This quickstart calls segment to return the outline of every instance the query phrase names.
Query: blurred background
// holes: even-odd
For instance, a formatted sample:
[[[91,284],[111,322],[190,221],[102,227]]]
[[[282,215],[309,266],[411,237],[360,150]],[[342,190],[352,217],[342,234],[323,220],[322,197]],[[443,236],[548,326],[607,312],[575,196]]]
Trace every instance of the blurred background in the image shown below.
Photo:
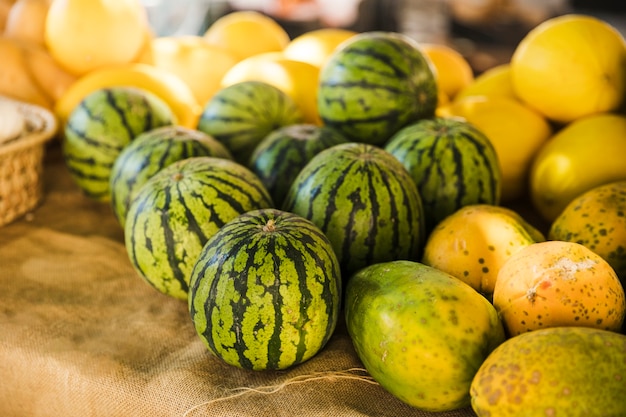
[[[501,63],[508,61],[515,46],[530,29],[548,18],[567,13],[583,13],[599,17],[609,22],[626,35],[626,1],[622,0],[359,0],[176,0],[142,0],[148,11],[150,20],[158,35],[202,34],[218,18],[235,10],[256,10],[273,17],[285,28],[292,38],[309,30],[324,27],[340,27],[358,31],[383,30],[402,32],[421,42],[449,44],[463,54],[477,73]]]

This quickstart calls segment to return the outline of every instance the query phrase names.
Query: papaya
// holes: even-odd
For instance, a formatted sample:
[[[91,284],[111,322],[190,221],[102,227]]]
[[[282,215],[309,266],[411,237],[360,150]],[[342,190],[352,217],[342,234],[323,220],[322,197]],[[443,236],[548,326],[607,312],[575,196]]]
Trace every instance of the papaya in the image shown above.
[[[510,338],[496,348],[481,365],[471,383],[470,393],[472,408],[479,417],[543,417],[550,416],[589,417],[626,416],[626,336],[615,332],[593,328],[568,326],[536,330]]]

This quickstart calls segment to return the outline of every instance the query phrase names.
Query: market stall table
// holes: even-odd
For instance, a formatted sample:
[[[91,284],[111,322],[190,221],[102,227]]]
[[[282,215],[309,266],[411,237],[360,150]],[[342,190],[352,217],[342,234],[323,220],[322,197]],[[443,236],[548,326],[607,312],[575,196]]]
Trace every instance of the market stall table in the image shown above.
[[[209,353],[193,329],[186,303],[162,295],[145,283],[132,268],[124,247],[123,232],[108,204],[95,202],[82,195],[71,179],[62,159],[59,141],[55,140],[47,145],[44,169],[44,200],[34,211],[0,229],[0,280],[2,291],[0,315],[0,414],[4,417],[186,416],[404,416],[475,417],[470,408],[446,413],[428,413],[409,407],[389,394],[365,373],[342,322],[326,347],[314,358],[287,371],[267,372],[244,371],[225,364]]]

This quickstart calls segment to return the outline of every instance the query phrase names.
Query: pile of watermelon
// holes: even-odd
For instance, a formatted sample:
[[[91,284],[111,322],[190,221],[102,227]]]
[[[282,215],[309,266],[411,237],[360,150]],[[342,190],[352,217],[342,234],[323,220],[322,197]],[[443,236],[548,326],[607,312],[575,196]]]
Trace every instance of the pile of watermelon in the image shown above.
[[[192,322],[208,349],[230,365],[252,370],[285,369],[308,360],[322,349],[335,331],[343,306],[348,281],[366,267],[397,261],[420,262],[428,235],[441,220],[467,204],[500,204],[501,175],[495,150],[483,133],[465,121],[435,117],[438,93],[433,65],[414,41],[398,33],[366,32],[353,37],[336,50],[320,73],[317,100],[321,125],[305,123],[300,109],[286,93],[262,81],[245,81],[223,88],[205,106],[196,129],[180,127],[166,104],[146,90],[128,87],[105,87],[90,94],[74,109],[65,126],[63,152],[70,174],[87,196],[109,204],[124,230],[128,257],[140,277],[161,293],[187,302]]]

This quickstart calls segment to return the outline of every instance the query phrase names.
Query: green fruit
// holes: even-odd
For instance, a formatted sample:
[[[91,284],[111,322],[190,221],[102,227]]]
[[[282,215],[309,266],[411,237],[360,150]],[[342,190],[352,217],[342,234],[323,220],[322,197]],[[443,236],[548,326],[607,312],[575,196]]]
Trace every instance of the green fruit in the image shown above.
[[[273,207],[273,203],[266,189],[257,177],[245,167],[229,159],[213,157],[192,157],[174,162],[157,173],[144,183],[129,206],[125,226],[125,245],[132,264],[141,277],[159,291],[175,298],[186,300],[191,272],[199,254],[207,240],[229,221],[241,214],[254,209]]]
[[[480,367],[471,384],[472,407],[479,417],[560,417],[620,417],[626,415],[626,336],[614,332],[586,327],[554,327],[520,334],[509,339],[493,351]]]
[[[189,307],[192,320],[200,337],[214,354],[230,365],[252,370],[285,369],[308,360],[324,347],[335,329],[339,316],[342,285],[338,261],[327,238],[313,223],[295,214],[272,209],[250,211],[230,221],[208,240],[193,269],[189,294]]]
[[[198,123],[197,129],[213,137],[225,145],[232,154],[236,161],[244,165],[248,164],[250,156],[256,146],[271,132],[283,126],[299,123],[303,122],[303,115],[296,103],[285,92],[270,84],[259,81],[243,81],[221,89],[206,103]]]
[[[351,142],[333,146],[317,154],[299,173],[288,192],[283,205],[283,209],[300,215],[312,221],[328,236],[339,259],[344,276],[349,276],[360,268],[374,263],[400,259],[413,260],[419,259],[425,238],[421,200],[416,184],[399,161],[383,149],[368,144]]]
[[[110,197],[110,179],[112,167],[122,150],[141,133],[160,127],[173,124],[175,116],[166,103],[154,94],[140,89],[128,87],[109,87],[94,91],[86,96],[70,114],[64,128],[63,152],[64,160],[73,179],[83,192],[89,197],[99,201],[108,201]]]
[[[407,169],[417,184],[423,203],[427,229],[428,233],[443,219],[462,207],[473,204],[487,204],[496,205],[500,203],[501,172],[496,152],[488,137],[465,120],[448,118],[433,118],[418,121],[402,129],[391,138],[384,148],[398,159]]]
[[[345,309],[347,328],[357,354],[372,377],[397,398],[419,409],[437,412],[462,408],[470,405],[469,387],[475,373],[490,352],[505,340],[504,331],[495,309],[485,298],[468,285],[446,273],[416,262],[395,261],[372,265],[361,270],[348,280],[346,292]]]
[[[438,95],[436,81],[432,64],[416,42],[407,36],[399,33],[374,31],[362,33],[348,39],[329,59],[320,72],[320,82],[318,90],[318,112],[325,125],[336,129],[349,140],[377,145],[382,145],[401,128],[420,119],[434,116]]]
[[[316,154],[332,146],[346,142],[345,138],[337,132],[327,127],[308,124],[294,124],[277,129],[264,138],[254,151],[249,163],[249,167],[261,180],[265,185],[274,201],[279,205],[283,202],[289,188],[297,175],[311,159]]]
[[[179,160],[197,156],[212,156],[230,159],[231,155],[223,145],[211,137],[199,131],[176,125],[172,125],[154,129],[140,134],[127,146],[121,152],[113,165],[110,177],[111,202],[114,213],[122,226],[124,225],[129,204],[136,193],[147,180],[159,171],[174,162]]]

